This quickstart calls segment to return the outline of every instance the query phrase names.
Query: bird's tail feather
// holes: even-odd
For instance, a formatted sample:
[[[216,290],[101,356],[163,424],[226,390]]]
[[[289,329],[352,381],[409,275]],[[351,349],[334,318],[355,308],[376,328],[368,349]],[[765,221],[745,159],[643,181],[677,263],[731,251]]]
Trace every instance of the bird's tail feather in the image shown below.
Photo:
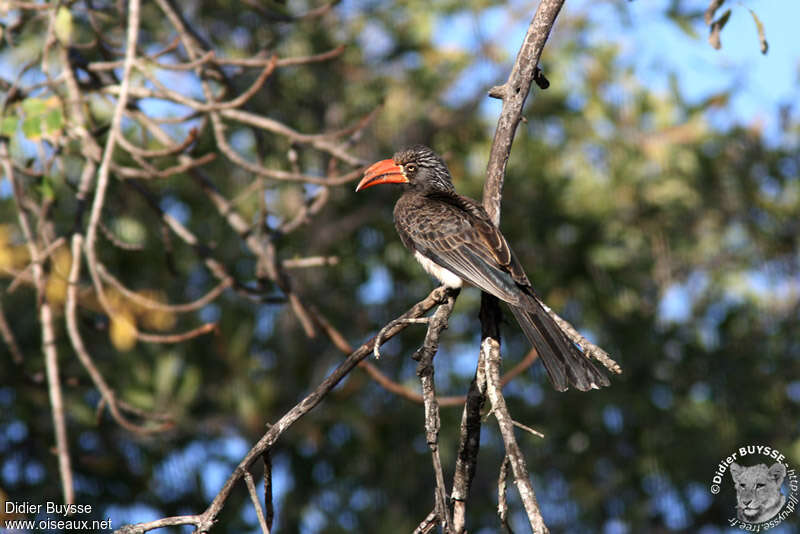
[[[535,297],[529,296],[524,307],[510,306],[521,328],[538,353],[553,385],[559,391],[566,391],[571,385],[582,391],[601,388],[610,384],[608,379],[577,346],[570,341],[556,323],[547,313]]]

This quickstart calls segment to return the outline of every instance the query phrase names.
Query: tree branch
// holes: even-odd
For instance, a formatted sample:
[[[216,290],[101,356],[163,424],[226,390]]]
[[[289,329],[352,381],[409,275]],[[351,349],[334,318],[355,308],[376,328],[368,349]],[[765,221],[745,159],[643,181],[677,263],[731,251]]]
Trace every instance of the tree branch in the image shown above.
[[[475,376],[470,385],[463,411],[460,432],[460,440],[455,469],[451,499],[453,503],[453,531],[457,534],[466,533],[466,503],[475,473],[480,445],[481,414],[486,398],[486,381],[483,369],[483,353],[481,351]]]
[[[66,504],[74,504],[74,487],[64,408],[64,404],[59,375],[58,357],[53,319],[53,311],[46,295],[45,286],[46,282],[39,248],[23,203],[24,191],[16,179],[11,163],[6,140],[0,141],[0,157],[5,175],[11,183],[13,196],[21,228],[26,241],[32,265],[33,278],[36,289],[40,321],[42,329],[41,335],[42,349],[44,355],[49,397],[56,441],[56,448],[64,502]]]
[[[537,10],[529,26],[522,46],[519,51],[507,81],[501,86],[493,88],[490,92],[495,96],[502,98],[503,103],[490,153],[487,171],[487,179],[483,193],[483,204],[495,224],[499,227],[500,217],[500,208],[505,170],[518,124],[522,118],[522,111],[532,83],[537,76],[537,66],[547,39],[565,0],[541,0]]]
[[[215,520],[236,484],[257,458],[272,447],[281,435],[297,421],[319,404],[342,379],[364,359],[372,353],[375,338],[372,338],[353,352],[341,363],[310,393],[281,417],[250,450],[227,480],[206,510],[201,514],[165,518],[150,522],[124,526],[114,532],[121,534],[141,534],[164,526],[193,525],[201,532],[208,531],[213,525]],[[400,318],[412,318],[422,316],[438,304],[443,303],[449,294],[446,288],[439,287],[403,314]],[[407,327],[405,323],[399,323],[385,333],[384,340],[389,339]]]
[[[439,338],[441,331],[447,328],[449,316],[455,304],[459,290],[450,290],[447,295],[447,300],[439,306],[437,310],[430,319],[426,335],[422,347],[414,354],[413,358],[418,361],[417,374],[420,380],[424,404],[424,412],[426,439],[431,452],[436,484],[435,497],[435,508],[439,522],[446,534],[453,532],[451,519],[448,505],[439,449],[439,432],[441,425],[439,413],[439,407],[435,394],[434,369],[433,360],[439,345]]]
[[[538,505],[524,458],[515,438],[513,421],[509,415],[505,401],[500,389],[499,371],[501,363],[499,343],[493,337],[488,337],[483,340],[481,350],[484,354],[484,366],[487,384],[487,394],[492,406],[492,411],[498,423],[505,446],[507,456],[510,462],[516,485],[530,524],[534,534],[545,534],[549,532],[545,525]]]
[[[532,84],[537,75],[537,66],[547,39],[565,0],[541,0],[533,17],[506,83],[490,91],[490,95],[502,98],[503,103],[491,149],[487,169],[487,178],[483,193],[483,205],[495,225],[499,226],[504,175],[517,127],[522,117],[523,108]],[[497,299],[483,293],[480,313],[482,328],[481,358],[484,364],[487,392],[500,425],[507,453],[512,459],[512,467],[531,527],[536,534],[547,532],[536,501],[525,464],[514,439],[513,428],[500,387],[499,373],[501,360],[499,330],[500,315]],[[508,420],[507,429],[503,425]]]

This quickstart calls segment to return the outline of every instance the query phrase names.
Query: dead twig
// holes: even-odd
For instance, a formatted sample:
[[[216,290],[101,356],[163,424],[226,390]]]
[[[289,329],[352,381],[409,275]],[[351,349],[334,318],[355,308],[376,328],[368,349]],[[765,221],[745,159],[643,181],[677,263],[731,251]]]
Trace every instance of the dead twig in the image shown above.
[[[491,403],[494,416],[497,421],[514,477],[515,483],[528,518],[529,523],[534,534],[545,534],[549,532],[544,523],[530,479],[525,460],[515,438],[513,421],[509,414],[505,401],[500,390],[499,370],[500,366],[500,345],[494,337],[487,337],[483,340],[481,349],[484,354],[484,366],[487,384],[487,396]]]
[[[429,319],[427,332],[422,346],[417,350],[413,357],[418,363],[416,372],[420,380],[424,405],[424,415],[426,439],[431,452],[435,478],[435,508],[439,521],[445,533],[452,533],[452,519],[449,509],[439,449],[439,432],[441,425],[439,413],[439,407],[435,394],[434,369],[433,360],[439,346],[439,338],[441,331],[447,328],[449,316],[454,306],[459,290],[450,290],[446,295],[447,300],[438,307],[436,311]]]
[[[373,350],[374,359],[380,359],[380,347],[386,340],[386,332],[395,327],[399,324],[403,324],[407,325],[412,324],[428,324],[431,318],[424,317],[422,318],[401,318],[393,321],[381,328],[375,338],[375,342]]]
[[[481,351],[475,375],[471,383],[464,405],[460,429],[460,439],[457,456],[451,496],[451,500],[453,504],[453,531],[457,534],[466,533],[466,503],[475,473],[480,445],[481,413],[486,400],[486,381],[483,363],[483,352]]]
[[[270,530],[266,522],[259,498],[258,497],[252,475],[247,471],[244,472],[244,477],[249,494],[257,515],[258,521],[263,534],[269,534]]]

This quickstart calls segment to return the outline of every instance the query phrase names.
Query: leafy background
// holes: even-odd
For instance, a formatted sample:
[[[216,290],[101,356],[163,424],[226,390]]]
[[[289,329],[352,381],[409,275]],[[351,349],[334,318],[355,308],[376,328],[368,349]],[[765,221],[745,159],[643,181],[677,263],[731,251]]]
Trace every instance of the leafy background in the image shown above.
[[[800,256],[798,50],[785,26],[798,11],[792,2],[748,2],[734,6],[718,52],[705,43],[704,3],[674,0],[670,2],[568,2],[542,58],[551,87],[532,96],[514,145],[506,179],[501,227],[545,300],[621,361],[625,373],[603,392],[556,394],[538,365],[505,388],[512,415],[547,437],[519,436],[550,532],[642,532],[724,533],[735,502],[729,479],[716,499],[707,490],[717,463],[743,444],[770,444],[800,466]],[[139,438],[94,412],[99,397],[71,350],[61,322],[58,335],[78,498],[115,524],[202,511],[249,446],[343,357],[324,337],[308,338],[285,303],[252,301],[230,290],[214,303],[189,316],[129,313],[155,331],[218,321],[216,334],[175,345],[137,343],[124,324],[115,326],[96,309],[81,309],[82,328],[93,356],[122,399],[140,408],[173,413],[177,425],[165,433]],[[180,9],[222,55],[246,58],[265,48],[287,57],[347,46],[335,61],[278,70],[251,103],[252,109],[305,133],[346,127],[381,105],[377,119],[350,150],[367,160],[385,157],[406,143],[426,143],[445,155],[461,192],[479,198],[498,105],[484,95],[504,78],[534,7],[529,2],[342,2],[323,17],[287,23],[255,15],[245,3],[184,2]],[[357,370],[329,399],[285,434],[274,451],[278,532],[409,532],[429,512],[433,486],[420,406],[396,397]],[[396,191],[380,188],[357,195],[347,185],[330,189],[330,201],[308,223],[277,240],[281,258],[337,256],[337,264],[293,271],[294,287],[356,346],[427,293],[433,284],[401,247],[389,216]],[[18,363],[4,346],[0,385],[0,491],[9,501],[60,501],[59,486],[33,287],[7,291],[15,270],[27,263],[8,180],[0,183],[0,257],[3,310],[25,357]],[[126,284],[174,303],[198,298],[214,284],[190,247],[166,244],[146,205],[122,180],[113,180],[104,220],[122,239],[145,247],[134,253],[103,245],[102,260]],[[258,267],[192,180],[181,175],[151,184],[163,208],[213,245],[213,255],[244,280],[254,280]],[[478,350],[478,293],[462,293],[436,361],[439,392],[456,395],[466,392]],[[52,141],[68,126],[50,95],[32,95],[5,113],[2,124],[16,162],[37,159],[37,141]],[[486,424],[469,511],[470,532],[495,532],[496,480],[503,453],[496,427]],[[74,221],[79,149],[72,143],[63,147],[62,164],[46,177],[23,179],[36,199],[54,198],[53,223],[66,236]],[[318,191],[314,186],[282,183],[236,204],[242,216],[254,221],[267,210],[266,227],[275,229]],[[389,376],[412,389],[417,387],[410,355],[422,340],[423,330],[411,328],[385,346],[379,366]],[[42,47],[43,28],[32,23],[0,52],[0,74],[10,80]],[[245,127],[231,132],[231,143],[242,153],[264,152],[267,164],[284,165],[291,144],[282,137],[255,138]],[[217,531],[258,532],[255,513],[241,490],[224,508]],[[254,177],[219,158],[206,168],[226,197],[237,197]],[[174,37],[155,5],[143,3],[141,44],[153,51]],[[47,300],[63,305],[70,255],[64,247],[51,260]],[[454,464],[461,410],[446,408],[440,444],[445,467]],[[518,362],[529,347],[511,319],[503,330],[506,365]],[[76,43],[89,35],[79,3],[59,19]],[[303,12],[313,4],[266,2],[259,13]],[[763,20],[771,50],[762,57],[749,7]],[[303,167],[325,171],[318,153],[295,146]],[[93,98],[93,113],[99,123],[110,119],[110,100]],[[213,151],[213,137],[201,131],[197,151]],[[798,533],[796,515],[773,532]],[[177,114],[171,106],[151,103],[150,114]],[[514,515],[511,525],[524,532],[524,516]],[[17,15],[13,9],[1,17],[7,28]]]

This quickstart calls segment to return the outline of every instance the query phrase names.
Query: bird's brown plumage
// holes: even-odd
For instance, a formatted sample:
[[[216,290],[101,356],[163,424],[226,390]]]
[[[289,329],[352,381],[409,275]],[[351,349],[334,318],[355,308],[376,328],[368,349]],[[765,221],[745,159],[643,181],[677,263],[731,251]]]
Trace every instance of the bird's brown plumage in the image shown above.
[[[571,385],[582,390],[608,385],[608,379],[566,336],[544,309],[522,267],[503,236],[480,204],[456,193],[446,166],[439,156],[427,147],[415,146],[395,154],[394,159],[377,163],[368,171],[357,190],[379,183],[405,183],[406,190],[397,202],[394,211],[395,225],[403,243],[410,251],[427,259],[466,282],[508,303],[522,329],[538,352],[555,388],[563,392]],[[445,284],[451,277],[439,277]]]

